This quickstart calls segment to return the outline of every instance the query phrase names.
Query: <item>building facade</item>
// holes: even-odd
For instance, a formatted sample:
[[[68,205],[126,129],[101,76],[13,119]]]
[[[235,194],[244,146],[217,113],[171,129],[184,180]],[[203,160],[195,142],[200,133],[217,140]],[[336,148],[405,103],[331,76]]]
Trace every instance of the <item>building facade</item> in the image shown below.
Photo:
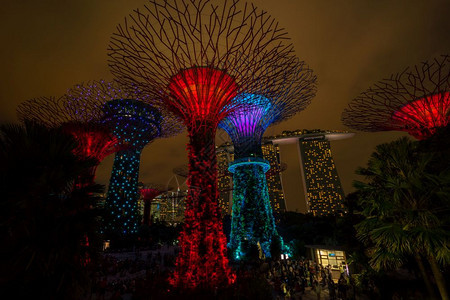
[[[274,144],[270,141],[267,141],[262,147],[263,157],[269,162],[271,167],[266,174],[267,183],[269,192],[269,196],[273,211],[275,215],[286,211],[286,207],[283,188],[282,184],[281,173],[283,170],[281,166],[280,157],[280,149],[278,145]]]
[[[330,142],[323,136],[319,136],[314,138],[299,138],[299,146],[301,162],[301,166],[303,173],[305,196],[307,210],[315,216],[319,216],[337,213],[342,214],[344,209],[343,205],[343,201],[345,197],[333,158],[331,153]]]
[[[310,213],[316,216],[320,216],[332,214],[344,214],[344,207],[343,203],[345,196],[332,154],[330,141],[343,139],[352,137],[355,134],[344,131],[329,131],[315,129],[317,130],[307,130],[285,131],[280,135],[267,138],[278,144],[297,144],[304,195],[304,199],[306,203],[306,213]]]

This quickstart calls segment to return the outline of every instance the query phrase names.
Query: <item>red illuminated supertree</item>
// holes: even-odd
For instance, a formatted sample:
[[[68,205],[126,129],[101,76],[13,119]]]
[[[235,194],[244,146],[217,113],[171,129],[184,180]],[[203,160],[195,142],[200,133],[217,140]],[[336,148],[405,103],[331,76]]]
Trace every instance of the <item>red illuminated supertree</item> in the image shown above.
[[[179,239],[181,250],[177,258],[175,270],[170,282],[175,286],[183,288],[211,288],[232,283],[234,276],[229,268],[226,252],[226,238],[223,231],[219,208],[217,204],[217,167],[214,140],[218,124],[236,105],[232,98],[242,92],[252,93],[251,86],[252,81],[279,83],[281,79],[276,76],[287,70],[294,59],[292,46],[286,42],[286,33],[271,16],[254,6],[234,0],[228,1],[200,0],[150,0],[143,9],[136,9],[122,25],[118,25],[117,30],[112,37],[109,48],[110,66],[117,80],[123,85],[135,84],[150,94],[153,102],[161,102],[183,120],[188,130],[189,175],[188,180],[189,191],[186,202],[184,227]],[[273,65],[282,66],[279,72],[265,72],[266,68]]]
[[[98,165],[104,158],[118,150],[119,141],[112,133],[111,129],[101,123],[98,116],[89,114],[79,115],[73,113],[67,109],[67,97],[62,97],[58,98],[52,97],[41,97],[22,102],[17,109],[18,118],[23,121],[28,120],[37,122],[49,127],[61,127],[67,132],[73,136],[77,142],[77,146],[73,153],[83,159],[93,159],[96,163],[90,170],[88,174],[79,179],[78,185],[82,186],[93,182],[95,177],[95,172]]]
[[[143,224],[146,225],[150,225],[151,219],[150,220],[151,212],[151,203],[153,199],[167,190],[162,185],[152,184],[148,184],[144,187],[140,189],[140,193],[142,196],[144,203],[144,207]]]
[[[434,134],[437,128],[448,126],[450,119],[450,58],[447,54],[426,62],[380,81],[352,101],[342,114],[343,123],[348,126],[363,131],[405,131],[419,140],[427,139]]]

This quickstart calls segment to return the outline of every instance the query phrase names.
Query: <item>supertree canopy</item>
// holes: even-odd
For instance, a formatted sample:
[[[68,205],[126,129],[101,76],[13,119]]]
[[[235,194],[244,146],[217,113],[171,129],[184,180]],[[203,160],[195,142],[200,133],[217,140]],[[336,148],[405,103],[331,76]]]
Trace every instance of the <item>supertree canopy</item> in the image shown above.
[[[64,96],[59,98],[51,97],[45,97],[37,98],[21,103],[17,110],[18,116],[20,120],[29,120],[41,123],[49,127],[61,127],[75,138],[77,142],[77,146],[73,153],[84,159],[92,159],[97,163],[91,168],[90,172],[81,178],[77,184],[82,185],[93,182],[98,164],[107,156],[117,151],[119,146],[119,140],[112,132],[109,127],[102,123],[99,115],[87,112],[82,115],[77,114],[74,110],[66,109],[69,99]],[[77,108],[73,105],[72,108]]]
[[[348,126],[363,131],[405,131],[419,140],[430,138],[435,132],[437,128],[447,126],[450,119],[450,58],[447,54],[438,58],[422,63],[390,77],[380,81],[352,101],[342,114],[343,123]]]
[[[242,92],[253,93],[250,83],[254,81],[279,83],[276,72],[266,75],[265,68],[271,65],[283,65],[287,70],[294,59],[292,45],[286,42],[286,32],[265,12],[237,0],[225,1],[203,0],[150,0],[142,10],[136,9],[123,24],[118,26],[109,46],[110,66],[117,80],[123,84],[135,84],[152,95],[152,101],[160,101],[182,119],[188,130],[189,174],[188,180],[189,192],[186,201],[184,228],[179,239],[181,250],[177,258],[175,271],[171,279],[172,285],[183,288],[212,288],[232,282],[234,277],[231,272],[226,254],[226,239],[224,235],[217,200],[217,167],[214,140],[218,122],[237,106],[233,98]]]
[[[165,191],[164,187],[160,185],[150,184],[140,189],[140,192],[142,196],[144,203],[144,207],[143,224],[146,225],[150,225],[151,219],[150,220],[151,212],[151,201],[156,197]]]
[[[101,122],[109,127],[118,140],[118,145],[122,148],[116,153],[105,205],[106,214],[103,231],[107,235],[127,235],[136,233],[140,222],[138,203],[139,194],[138,183],[140,159],[142,150],[145,146],[156,138],[169,136],[182,130],[177,121],[165,110],[156,108],[143,102],[148,96],[135,86],[122,87],[114,82],[94,81],[84,84],[78,84],[68,91],[67,96],[70,100],[68,107],[72,108],[76,103],[78,115],[102,115]]]
[[[296,66],[296,73],[291,70],[285,75],[283,83],[275,86],[271,84],[263,84],[255,81],[253,90],[259,90],[257,94],[242,93],[235,97],[235,101],[244,104],[233,111],[219,123],[219,127],[225,130],[231,138],[234,146],[234,161],[230,163],[229,170],[233,175],[233,200],[231,229],[229,247],[236,259],[241,259],[251,252],[251,248],[259,248],[266,257],[270,257],[273,242],[280,245],[284,254],[289,252],[276,230],[265,173],[270,169],[270,163],[263,158],[261,145],[262,137],[268,126],[286,119],[305,108],[310,102],[316,91],[316,77],[313,73],[303,62],[297,61]]]

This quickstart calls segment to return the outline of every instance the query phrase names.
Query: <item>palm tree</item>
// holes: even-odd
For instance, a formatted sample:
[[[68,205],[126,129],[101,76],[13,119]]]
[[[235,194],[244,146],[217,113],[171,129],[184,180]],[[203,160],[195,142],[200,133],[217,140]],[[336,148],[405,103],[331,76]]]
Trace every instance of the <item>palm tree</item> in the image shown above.
[[[420,150],[419,143],[411,141],[407,138],[402,138],[393,142],[377,146],[376,150],[370,157],[367,168],[359,168],[356,173],[366,177],[367,182],[356,181],[354,185],[359,192],[359,205],[363,207],[362,214],[367,218],[356,226],[358,238],[369,246],[370,265],[376,270],[398,268],[411,256],[415,258],[429,292],[433,296],[433,290],[422,261],[424,257],[429,263],[442,299],[448,299],[445,281],[439,268],[439,264],[448,265],[450,261],[449,240],[449,233],[445,229],[448,224],[448,218],[450,175],[448,166],[437,169],[434,154]]]
[[[78,186],[74,184],[80,175],[86,174],[94,162],[81,160],[73,154],[76,144],[75,140],[58,129],[49,129],[35,123],[25,123],[24,125],[0,124],[0,215],[1,249],[3,258],[1,284],[19,298],[32,296],[50,299],[60,298],[69,299],[79,299],[85,291],[89,281],[89,266],[83,266],[84,258],[95,259],[95,251],[91,244],[96,243],[95,235],[98,212],[95,208],[98,201],[96,194],[102,192],[102,187],[97,185]],[[91,245],[85,245],[79,242],[88,235]]]

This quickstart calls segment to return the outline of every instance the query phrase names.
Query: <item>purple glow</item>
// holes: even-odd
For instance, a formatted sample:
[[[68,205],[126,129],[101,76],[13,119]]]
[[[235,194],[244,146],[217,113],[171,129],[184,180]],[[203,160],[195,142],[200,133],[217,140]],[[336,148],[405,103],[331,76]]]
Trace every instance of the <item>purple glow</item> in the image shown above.
[[[227,131],[231,135],[241,138],[246,137],[253,137],[259,131],[264,132],[266,128],[270,125],[271,121],[265,119],[267,112],[271,106],[270,100],[264,96],[252,94],[241,94],[234,99],[235,102],[242,104],[239,109],[234,111],[227,116],[225,120],[221,123],[220,127]]]

